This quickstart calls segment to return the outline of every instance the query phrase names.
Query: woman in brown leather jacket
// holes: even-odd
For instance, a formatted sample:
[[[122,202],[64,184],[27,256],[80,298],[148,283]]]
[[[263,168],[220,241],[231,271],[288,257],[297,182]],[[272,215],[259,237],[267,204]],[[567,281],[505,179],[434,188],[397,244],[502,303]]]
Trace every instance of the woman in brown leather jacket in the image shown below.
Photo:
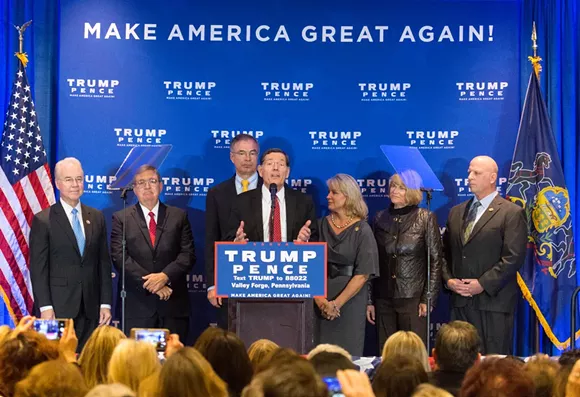
[[[427,242],[430,246],[431,258],[431,310],[436,301],[440,285],[441,270],[443,258],[441,238],[435,214],[417,206],[424,198],[420,190],[407,188],[399,175],[395,174],[389,179],[389,196],[391,200],[390,207],[378,212],[374,218],[373,229],[379,252],[380,277],[373,281],[367,313],[367,321],[377,325],[379,342],[381,350],[388,337],[398,331],[412,331],[419,335],[425,344],[427,336],[426,328],[427,300]]]

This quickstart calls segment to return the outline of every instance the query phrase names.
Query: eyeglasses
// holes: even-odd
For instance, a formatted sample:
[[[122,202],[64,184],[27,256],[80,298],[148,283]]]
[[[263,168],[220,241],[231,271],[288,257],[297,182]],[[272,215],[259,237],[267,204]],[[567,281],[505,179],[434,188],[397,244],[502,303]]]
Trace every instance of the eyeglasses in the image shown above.
[[[152,186],[157,185],[159,182],[159,180],[155,178],[151,178],[149,179],[142,179],[135,182],[135,186],[142,188],[146,186],[146,184],[148,184]]]
[[[83,183],[83,177],[78,177],[74,178],[70,177],[65,177],[67,178],[61,178],[60,180],[64,182],[65,184],[70,185],[71,185],[75,182],[80,185],[81,184]]]
[[[274,168],[276,166],[281,169],[287,167],[287,165],[286,163],[271,161],[265,161],[267,162],[263,163],[263,166],[270,168]]]
[[[230,152],[241,157],[247,157],[248,155],[251,157],[257,157],[258,155],[258,151],[254,150],[249,151],[239,150],[241,151],[233,152],[234,151]]]

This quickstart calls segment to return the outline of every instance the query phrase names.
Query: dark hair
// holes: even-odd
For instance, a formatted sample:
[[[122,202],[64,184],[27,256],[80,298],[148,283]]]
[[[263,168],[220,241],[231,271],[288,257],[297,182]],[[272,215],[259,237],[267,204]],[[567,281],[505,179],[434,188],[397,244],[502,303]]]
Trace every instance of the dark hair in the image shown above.
[[[353,362],[343,355],[339,353],[321,351],[313,356],[309,360],[318,374],[322,377],[335,377],[338,370],[345,370],[347,369],[358,370],[358,367]]]
[[[268,155],[272,153],[280,153],[284,155],[285,156],[286,164],[287,167],[290,167],[290,159],[287,153],[282,150],[283,149],[277,148],[271,148],[267,150],[261,155],[260,160],[260,164],[263,164],[266,157]]]
[[[580,349],[574,349],[572,350],[563,352],[559,358],[558,363],[563,366],[575,364],[578,359],[580,359]]]
[[[525,373],[522,365],[515,360],[508,358],[488,357],[472,367],[467,372],[464,378],[460,393],[461,397],[535,397],[535,387],[533,381],[529,375]]]
[[[462,321],[454,321],[443,325],[437,333],[435,344],[435,360],[440,370],[459,372],[465,372],[476,362],[481,346],[481,340],[476,329],[472,324]]]
[[[527,362],[524,366],[524,370],[533,380],[536,392],[536,397],[551,397],[555,382],[556,376],[560,369],[560,366],[557,361],[554,361],[548,358],[534,357]]]
[[[386,359],[379,367],[373,381],[372,387],[376,397],[406,397],[411,396],[417,386],[428,381],[428,377],[422,363],[416,358],[399,355],[393,355]]]
[[[0,394],[6,397],[12,397],[16,383],[25,378],[33,367],[40,363],[59,358],[59,353],[58,344],[54,341],[49,341],[45,336],[34,331],[24,331],[12,339],[4,341],[0,348]]]
[[[136,171],[133,178],[133,183],[136,183],[136,179],[137,175],[141,174],[148,171],[152,171],[156,174],[158,181],[161,181],[161,177],[158,171],[154,166],[147,164],[140,166]]]
[[[246,385],[250,384],[253,374],[253,369],[244,344],[239,337],[233,333],[223,329],[210,327],[203,332],[197,340],[194,346],[207,360],[212,366],[218,376],[227,383],[230,390],[230,395],[239,396]]]
[[[247,134],[239,134],[232,139],[230,143],[230,151],[233,151],[234,148],[237,143],[244,141],[253,141],[258,147],[259,149],[259,144],[257,140],[254,136]]]

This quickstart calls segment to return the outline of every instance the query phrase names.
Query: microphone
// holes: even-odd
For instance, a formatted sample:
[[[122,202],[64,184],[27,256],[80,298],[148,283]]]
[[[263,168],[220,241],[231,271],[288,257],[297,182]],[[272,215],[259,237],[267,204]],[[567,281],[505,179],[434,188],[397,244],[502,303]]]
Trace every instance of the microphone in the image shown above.
[[[277,185],[273,183],[271,183],[269,187],[269,189],[271,196],[271,208],[273,209],[275,208],[275,204],[277,189]]]
[[[123,200],[127,198],[127,194],[128,192],[133,190],[133,186],[131,185],[128,186],[122,189],[120,198],[123,199]]]

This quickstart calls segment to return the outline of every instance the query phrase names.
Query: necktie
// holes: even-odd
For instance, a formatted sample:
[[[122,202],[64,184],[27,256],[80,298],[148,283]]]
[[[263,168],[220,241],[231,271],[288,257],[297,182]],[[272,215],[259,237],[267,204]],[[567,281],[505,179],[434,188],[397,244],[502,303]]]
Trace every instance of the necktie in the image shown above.
[[[464,224],[464,241],[468,240],[476,222],[477,211],[481,204],[479,201],[475,201],[471,206],[468,212],[468,214]]]
[[[149,212],[150,219],[149,224],[149,234],[152,246],[155,246],[156,226],[155,218],[155,214],[153,212]]]
[[[84,251],[85,243],[85,238],[83,233],[82,224],[81,226],[77,213],[78,215],[78,211],[75,207],[72,210],[72,222],[73,230],[79,249],[80,254],[83,255]]]
[[[249,180],[244,179],[243,178],[241,182],[242,186],[242,192],[247,192],[249,189]]]
[[[274,212],[273,229],[273,238],[272,242],[280,242],[282,241],[281,236],[281,229],[280,208],[280,204],[278,198],[276,197]]]

